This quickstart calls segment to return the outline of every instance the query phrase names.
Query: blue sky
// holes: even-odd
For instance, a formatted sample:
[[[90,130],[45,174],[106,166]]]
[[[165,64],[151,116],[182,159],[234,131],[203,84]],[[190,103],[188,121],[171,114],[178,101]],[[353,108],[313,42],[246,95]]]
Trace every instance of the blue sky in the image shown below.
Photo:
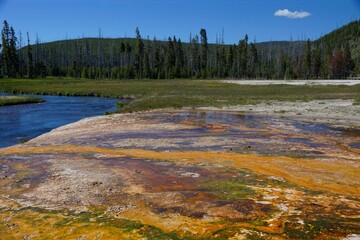
[[[24,36],[28,30],[33,41],[37,33],[41,41],[52,41],[67,38],[86,37],[97,37],[100,27],[105,37],[134,37],[135,27],[139,27],[143,38],[156,36],[159,40],[175,35],[184,41],[188,41],[190,33],[198,35],[200,28],[206,28],[210,42],[215,42],[216,36],[224,30],[225,43],[235,43],[247,33],[251,41],[255,40],[259,42],[273,40],[305,39],[306,38],[315,39],[326,33],[351,21],[360,18],[360,0],[57,0],[56,0],[0,0],[0,21],[6,19],[17,31],[21,30]]]

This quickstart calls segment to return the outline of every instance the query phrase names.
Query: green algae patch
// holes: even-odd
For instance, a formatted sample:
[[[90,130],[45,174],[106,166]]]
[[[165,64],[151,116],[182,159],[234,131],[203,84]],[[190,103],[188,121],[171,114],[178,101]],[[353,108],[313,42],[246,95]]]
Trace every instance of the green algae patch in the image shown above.
[[[250,188],[242,184],[242,183],[235,179],[236,180],[223,180],[211,181],[203,185],[204,190],[210,191],[212,195],[216,196],[218,198],[228,200],[237,200],[247,198],[252,196],[257,193],[256,192]]]
[[[306,219],[303,224],[285,223],[284,234],[290,239],[316,239],[320,237],[325,235],[334,237],[334,239],[342,238],[348,234],[358,232],[356,233],[360,233],[358,226],[354,221],[352,224],[347,223],[340,219],[328,217],[327,218],[317,219]]]
[[[174,232],[167,233],[155,227],[143,224],[141,222],[112,217],[102,212],[93,212],[89,211],[80,213],[70,213],[67,211],[54,211],[37,208],[24,208],[16,211],[10,210],[0,210],[0,218],[5,220],[0,222],[0,231],[2,234],[2,239],[16,239],[30,237],[37,239],[76,239],[80,238],[99,239],[138,239],[142,238],[151,239],[192,239],[192,237],[182,236]]]

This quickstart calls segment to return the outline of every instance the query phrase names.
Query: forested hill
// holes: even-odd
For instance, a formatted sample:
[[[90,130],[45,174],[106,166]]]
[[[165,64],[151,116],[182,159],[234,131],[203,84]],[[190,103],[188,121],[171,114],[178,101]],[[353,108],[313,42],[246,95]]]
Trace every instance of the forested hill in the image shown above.
[[[350,23],[330,33],[325,35],[316,41],[314,42],[318,45],[322,45],[326,46],[330,49],[341,49],[345,48],[346,43],[348,43],[350,48],[352,58],[356,67],[355,72],[358,73],[360,72],[360,20]]]
[[[328,44],[333,48],[338,47],[342,47],[345,42],[349,42],[351,46],[352,45],[359,45],[360,43],[359,41],[360,37],[360,19],[359,21],[355,21],[348,24],[330,33],[325,35],[317,40],[316,43],[320,44],[321,43]]]
[[[98,49],[101,45],[104,49],[104,54],[110,54],[111,49],[115,52],[123,51],[126,49],[122,49],[128,45],[133,48],[136,42],[136,38],[81,38],[77,39],[73,39],[61,40],[51,42],[41,43],[40,41],[36,44],[32,44],[31,46],[34,50],[37,46],[46,50],[57,51],[56,49],[62,48],[70,54],[79,46],[83,45],[84,46],[88,44],[94,49]],[[298,51],[302,50],[306,43],[306,41],[268,41],[266,42],[254,43],[258,50],[264,52],[268,53],[269,52],[275,55],[280,52],[282,48],[285,52],[290,54],[294,50]],[[222,44],[208,43],[208,47],[210,52],[216,49],[216,46],[220,47],[223,46],[228,46],[230,45]],[[157,40],[157,43],[166,46],[168,40]],[[144,44],[151,44],[155,40],[143,39]],[[188,40],[187,42],[182,42],[183,47],[187,48],[190,44]],[[20,51],[26,51],[27,47],[28,46],[24,46]]]
[[[260,43],[250,43],[247,35],[236,44],[232,45],[221,44],[222,40],[215,44],[208,43],[206,29],[201,29],[199,34],[184,42],[174,36],[162,41],[142,38],[139,29],[136,29],[135,38],[122,38],[118,39],[100,38],[88,38],[67,40],[45,43],[35,40],[35,44],[28,45],[17,51],[17,56],[10,59],[2,58],[0,76],[9,77],[45,77],[49,76],[58,77],[131,79],[132,78],[236,78],[240,79],[247,78],[307,79],[314,78],[345,78],[351,76],[357,76],[360,71],[359,50],[359,34],[360,22],[356,21],[349,24],[328,34],[316,41],[275,41]],[[2,42],[14,43],[11,31],[9,31],[10,40]],[[9,51],[13,46],[3,48],[2,53]]]
[[[96,60],[100,60],[102,53],[104,58],[112,59],[124,52],[130,52],[135,49],[136,42],[136,38],[81,38],[77,39],[62,40],[44,43],[39,43],[31,45],[34,57],[37,58],[37,53],[50,62],[55,61],[53,58],[59,58],[59,55],[68,55],[69,57],[82,54],[83,55],[89,54],[92,57],[88,59],[90,65],[94,65]],[[276,60],[282,48],[285,54],[293,56],[297,53],[301,53],[306,44],[306,41],[269,41],[267,42],[254,43],[255,48],[256,46],[258,56],[263,58]],[[210,55],[216,53],[216,49],[223,48],[228,49],[231,45],[208,43],[208,52]],[[156,40],[156,42],[165,52],[169,40]],[[150,49],[154,44],[154,40],[144,39],[143,40],[144,47]],[[182,42],[181,44],[185,52],[190,51],[192,44],[188,42]],[[23,47],[19,52],[24,55],[26,55],[27,47]],[[232,45],[235,51],[236,46]],[[172,41],[174,41],[174,37],[172,37]]]

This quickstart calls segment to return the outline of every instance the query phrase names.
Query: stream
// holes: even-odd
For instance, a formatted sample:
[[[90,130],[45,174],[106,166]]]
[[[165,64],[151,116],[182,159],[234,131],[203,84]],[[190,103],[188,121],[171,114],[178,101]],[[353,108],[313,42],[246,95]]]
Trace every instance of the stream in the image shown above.
[[[109,112],[117,110],[115,104],[119,99],[108,98],[88,97],[49,96],[40,95],[39,97],[46,101],[42,103],[32,104],[26,104],[0,107],[0,148],[17,144],[28,140],[50,131],[55,128],[77,121],[83,118],[94,116],[101,115],[108,111]],[[8,95],[1,92],[0,96]]]

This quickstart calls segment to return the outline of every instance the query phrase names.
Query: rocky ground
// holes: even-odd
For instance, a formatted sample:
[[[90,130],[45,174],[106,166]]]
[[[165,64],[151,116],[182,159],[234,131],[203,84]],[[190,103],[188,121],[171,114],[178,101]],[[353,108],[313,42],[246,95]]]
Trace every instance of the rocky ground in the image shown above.
[[[317,123],[325,123],[336,127],[353,128],[360,128],[360,105],[355,103],[353,100],[346,100],[339,99],[335,100],[324,100],[302,101],[286,102],[288,101],[268,101],[256,104],[240,105],[220,108],[208,107],[201,108],[204,110],[211,110],[216,111],[220,110],[225,111],[239,112],[247,114],[253,114],[267,116],[271,116],[284,117],[296,120]]]
[[[347,80],[339,79],[341,80],[330,79],[332,80],[221,80],[222,82],[229,83],[233,83],[243,85],[279,85],[283,84],[288,85],[307,85],[311,86],[315,85],[317,86],[321,85],[325,86],[330,85],[342,85],[351,86],[355,85],[360,84],[360,80],[351,79]]]
[[[0,149],[0,231],[2,239],[203,239],[355,239],[360,236],[360,181],[360,133],[355,119],[352,128],[339,124],[332,125],[298,120],[299,115],[308,120],[314,117],[307,117],[308,104],[319,109],[326,109],[327,105],[319,102],[302,104],[293,114],[290,110],[293,103],[281,106],[265,104],[224,109],[248,112],[253,114],[207,110],[165,110],[106,116],[90,118],[59,128],[21,145]],[[360,110],[354,105],[349,105],[349,111],[356,111],[342,123],[351,120]],[[339,100],[327,111],[331,114],[345,102]],[[287,111],[291,112],[290,118],[283,117]]]

